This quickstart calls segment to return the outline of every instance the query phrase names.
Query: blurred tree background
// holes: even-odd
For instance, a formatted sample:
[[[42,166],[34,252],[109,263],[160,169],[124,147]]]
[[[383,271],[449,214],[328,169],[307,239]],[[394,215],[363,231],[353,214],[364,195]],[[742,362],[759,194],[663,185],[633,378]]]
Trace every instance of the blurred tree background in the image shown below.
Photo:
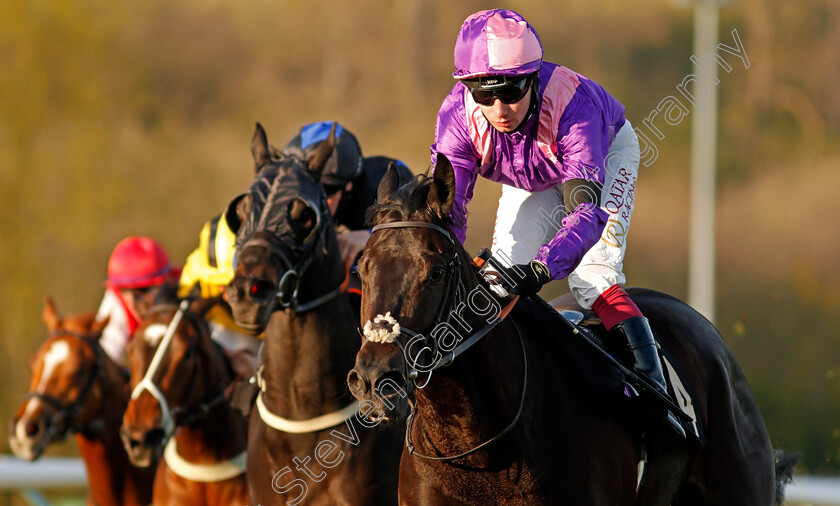
[[[265,125],[271,142],[281,146],[304,123],[335,118],[356,134],[366,155],[385,154],[403,159],[416,174],[427,168],[437,108],[452,85],[452,47],[461,22],[470,12],[499,5],[477,0],[248,1],[201,0],[125,2],[97,0],[1,0],[0,9],[0,255],[0,418],[8,420],[28,387],[28,358],[46,336],[40,317],[44,294],[52,294],[63,314],[95,310],[102,296],[108,256],[121,237],[143,234],[159,239],[178,263],[193,249],[203,222],[223,209],[231,198],[247,189],[253,177],[249,143],[255,120]],[[840,1],[736,0],[721,11],[719,41],[734,47],[730,30],[737,29],[751,65],[747,70],[734,55],[723,54],[734,70],[720,75],[718,179],[717,247],[717,325],[742,364],[762,409],[774,446],[805,453],[799,472],[840,474],[840,272],[832,266],[840,250],[840,233],[833,207],[840,199],[840,92]],[[627,116],[636,126],[696,68],[692,66],[692,9],[672,1],[510,0],[505,6],[521,12],[539,31],[547,57],[600,82],[627,106]],[[651,287],[685,299],[687,291],[690,120],[664,128],[657,161],[641,171],[626,270],[629,285]],[[489,243],[499,186],[479,181],[467,246],[473,251]],[[49,453],[73,454],[73,442]],[[0,452],[10,452],[4,438]]]

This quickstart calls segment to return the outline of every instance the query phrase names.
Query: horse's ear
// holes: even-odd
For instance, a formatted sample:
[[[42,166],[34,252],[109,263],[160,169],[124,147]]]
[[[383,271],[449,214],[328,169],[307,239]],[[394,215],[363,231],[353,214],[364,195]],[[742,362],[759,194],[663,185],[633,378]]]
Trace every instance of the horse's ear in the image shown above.
[[[46,326],[48,331],[52,331],[59,327],[60,321],[60,317],[57,312],[55,305],[51,297],[48,294],[45,298],[44,307],[42,313],[42,318]]]
[[[259,174],[260,170],[270,161],[271,155],[271,149],[269,146],[265,131],[259,122],[257,122],[251,142],[251,151],[255,164],[255,173]]]
[[[448,217],[452,210],[454,202],[455,192],[455,183],[454,170],[449,160],[442,154],[438,152],[431,185],[428,193],[427,204],[430,208],[436,208],[440,210],[440,214],[444,217]]]
[[[92,322],[90,330],[92,334],[96,335],[98,340],[101,336],[103,331],[108,324],[110,320],[110,315],[101,320],[95,320]]]
[[[294,239],[299,243],[303,243],[309,236],[315,228],[318,222],[318,216],[316,212],[300,198],[294,198],[289,203],[287,209],[287,214]]]
[[[249,192],[236,199],[238,200],[235,202],[236,210],[236,215],[238,219],[239,224],[247,222],[249,216],[251,211],[252,203],[252,198]],[[237,230],[238,230],[239,226],[236,226]]]
[[[248,193],[244,193],[234,198],[226,207],[224,213],[224,219],[230,231],[235,235],[237,234],[242,222],[238,214],[238,207],[240,203]]]
[[[334,150],[336,141],[335,136],[337,123],[334,122],[327,138],[319,144],[317,148],[307,157],[307,167],[309,172],[315,181],[319,181],[327,160],[332,154]]]
[[[386,172],[379,184],[377,191],[377,202],[382,203],[392,195],[395,190],[399,187],[400,177],[397,167],[394,161],[390,161]]]

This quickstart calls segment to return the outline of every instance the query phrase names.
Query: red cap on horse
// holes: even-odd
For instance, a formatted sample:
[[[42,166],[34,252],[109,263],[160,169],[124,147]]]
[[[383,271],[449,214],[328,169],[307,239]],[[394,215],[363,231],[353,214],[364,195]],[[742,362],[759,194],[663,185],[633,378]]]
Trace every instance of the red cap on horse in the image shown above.
[[[131,236],[119,242],[110,257],[108,265],[108,279],[106,284],[110,287],[116,289],[129,289],[160,285],[169,278],[178,275],[171,265],[168,256],[160,244],[147,237],[137,237]]]

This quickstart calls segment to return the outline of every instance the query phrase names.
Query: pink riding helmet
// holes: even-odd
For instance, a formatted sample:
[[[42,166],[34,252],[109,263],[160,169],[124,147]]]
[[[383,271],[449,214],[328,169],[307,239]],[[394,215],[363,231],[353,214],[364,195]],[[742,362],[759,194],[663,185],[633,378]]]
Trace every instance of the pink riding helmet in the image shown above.
[[[464,21],[457,38],[454,51],[454,62],[455,70],[453,77],[460,80],[489,75],[512,76],[529,74],[538,71],[542,63],[543,49],[536,31],[523,17],[514,11],[503,9],[480,11],[470,16]]]

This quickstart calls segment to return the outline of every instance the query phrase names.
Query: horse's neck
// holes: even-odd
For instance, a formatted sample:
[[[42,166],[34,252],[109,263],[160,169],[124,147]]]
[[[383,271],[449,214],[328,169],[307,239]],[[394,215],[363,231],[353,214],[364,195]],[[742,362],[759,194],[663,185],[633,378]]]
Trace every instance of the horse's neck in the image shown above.
[[[111,438],[111,432],[121,446],[118,430],[130,398],[129,381],[125,371],[102,350],[104,371],[105,395],[101,401],[95,416],[104,421],[103,432]]]
[[[132,465],[127,456],[121,441],[116,431],[119,426],[113,425],[114,430],[95,437],[77,433],[75,437],[80,456],[85,465],[92,504],[107,506],[125,506],[147,504],[151,501],[151,491],[154,475],[154,468],[138,468]]]
[[[87,473],[91,497],[95,504],[111,504],[116,505],[121,503],[123,477],[126,470],[120,457],[121,447],[117,446],[121,444],[119,440],[107,436],[103,437],[90,437],[77,432],[75,436],[80,456],[84,462]]]
[[[150,477],[148,472],[134,467],[128,459],[118,432],[120,420],[129,400],[129,395],[125,388],[127,381],[119,366],[103,353],[104,359],[103,363],[102,380],[108,384],[102,386],[104,394],[90,419],[82,422],[97,422],[98,427],[89,433],[77,433],[75,437],[80,455],[86,466],[92,498],[95,504],[123,504],[125,500],[124,494],[127,480],[141,481],[143,476]],[[150,480],[146,479],[147,483],[140,483],[144,487],[150,485]]]
[[[231,459],[245,450],[247,427],[245,420],[225,402],[210,410],[202,420],[194,424],[180,427],[175,436],[179,456],[190,462],[200,464],[207,464],[220,462]]]
[[[448,448],[454,453],[465,451],[493,437],[506,427],[517,411],[523,378],[522,374],[521,347],[517,339],[518,330],[511,319],[500,323],[469,350],[456,358],[451,365],[433,372],[428,385],[423,389],[415,391],[418,418],[422,419],[423,431],[419,436],[433,442],[436,448]],[[486,326],[496,311],[489,314],[471,312],[470,307],[483,304],[464,304],[457,318],[450,318],[450,324],[459,337],[461,343]],[[464,277],[464,287],[468,298],[471,293],[488,301],[497,301],[486,288],[480,288],[476,276],[470,271]],[[418,381],[426,381],[422,373]],[[467,329],[459,321],[468,323]]]
[[[244,419],[223,400],[213,408],[197,423],[180,428],[176,436],[179,454],[190,462],[202,463],[222,461],[235,456],[244,450],[247,427]],[[208,340],[202,340],[203,344],[201,352],[202,361],[199,366],[201,374],[198,378],[201,387],[197,389],[201,396],[200,402],[205,403],[214,402],[218,396],[223,395],[224,389],[234,378],[228,362],[222,351]]]
[[[104,369],[98,373],[99,377],[95,379],[94,388],[98,388],[102,394],[94,397],[95,406],[85,407],[80,414],[84,416],[75,419],[81,429],[90,440],[99,440],[109,444],[116,442],[117,447],[122,448],[118,432],[122,417],[129,400],[129,394],[127,390],[128,379],[117,364],[106,355],[104,351],[100,350],[102,357],[101,367]],[[94,390],[88,391],[88,397],[93,395]]]
[[[278,416],[294,419],[312,418],[341,408],[350,401],[346,386],[346,375],[353,366],[354,358],[360,344],[360,339],[357,333],[358,317],[354,316],[346,296],[342,295],[310,311],[299,313],[278,311],[273,314],[265,335],[263,355],[262,377],[268,387],[263,394],[267,405]]]
[[[131,464],[126,454],[118,432],[119,418],[127,403],[127,397],[121,384],[112,384],[108,389],[108,394],[102,401],[97,414],[102,423],[102,428],[93,434],[77,433],[75,437],[80,456],[85,463],[91,496],[94,504],[110,505],[139,504],[151,497],[146,489],[151,486],[153,475],[149,470],[137,468]],[[107,381],[116,380],[109,375]]]

